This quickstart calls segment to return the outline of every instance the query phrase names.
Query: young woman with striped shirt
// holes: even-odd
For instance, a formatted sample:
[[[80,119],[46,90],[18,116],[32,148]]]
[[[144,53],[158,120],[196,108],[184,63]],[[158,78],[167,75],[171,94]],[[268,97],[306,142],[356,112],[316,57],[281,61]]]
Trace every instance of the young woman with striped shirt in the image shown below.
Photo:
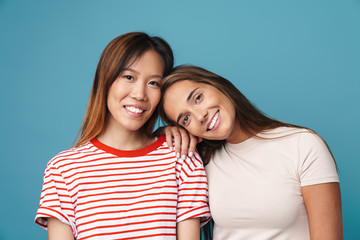
[[[152,133],[157,116],[157,106],[160,100],[160,85],[163,77],[169,73],[173,66],[173,56],[170,46],[160,37],[151,37],[144,33],[134,33],[123,34],[111,41],[102,54],[98,64],[92,89],[80,136],[74,148],[59,153],[47,165],[44,176],[43,188],[35,222],[48,230],[48,239],[196,239],[200,239],[200,221],[209,218],[209,211],[207,203],[207,182],[202,162],[197,152],[186,158],[176,158],[174,150],[168,148],[165,137],[153,138]]]

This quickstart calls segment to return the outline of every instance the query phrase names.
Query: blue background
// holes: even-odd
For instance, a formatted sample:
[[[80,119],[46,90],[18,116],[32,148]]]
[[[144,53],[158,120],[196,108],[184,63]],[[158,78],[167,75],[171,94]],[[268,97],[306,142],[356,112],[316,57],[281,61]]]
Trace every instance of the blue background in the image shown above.
[[[257,106],[267,114],[280,120],[312,128],[325,138],[332,150],[338,165],[342,191],[345,239],[359,239],[360,195],[359,129],[360,109],[360,0],[274,0],[200,1],[192,0],[172,1],[168,0],[104,1],[85,0],[73,1],[18,1],[0,0],[0,65],[1,87],[0,101],[1,107],[0,160],[1,208],[0,239],[46,239],[47,233],[32,222],[38,206],[42,183],[43,172],[49,159],[57,153],[70,147],[80,126],[90,91],[97,62],[104,47],[115,37],[128,31],[144,31],[153,35],[159,35],[168,41],[174,50],[176,65],[190,63],[204,67],[229,79]]]

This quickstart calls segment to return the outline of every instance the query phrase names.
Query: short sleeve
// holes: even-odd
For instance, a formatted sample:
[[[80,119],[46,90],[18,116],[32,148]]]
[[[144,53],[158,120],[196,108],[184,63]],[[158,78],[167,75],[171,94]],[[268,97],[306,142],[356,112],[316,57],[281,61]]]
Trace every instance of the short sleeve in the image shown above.
[[[50,161],[44,173],[43,186],[41,194],[40,203],[35,219],[35,223],[39,224],[41,226],[45,229],[47,229],[47,218],[52,217],[57,219],[66,224],[70,225],[73,231],[74,237],[77,237],[77,232],[75,223],[74,210],[72,202],[67,188],[64,179],[60,173],[57,167]]]
[[[185,160],[180,163],[181,169],[179,173],[178,205],[177,206],[177,222],[192,218],[200,217],[202,226],[210,219],[210,213],[208,205],[208,189],[207,180],[203,164],[197,152],[190,158],[188,156]]]
[[[307,133],[300,133],[299,144],[300,176],[301,186],[305,186],[324,183],[333,182],[339,182],[336,165],[334,160],[326,144],[322,138],[316,134],[307,132]]]

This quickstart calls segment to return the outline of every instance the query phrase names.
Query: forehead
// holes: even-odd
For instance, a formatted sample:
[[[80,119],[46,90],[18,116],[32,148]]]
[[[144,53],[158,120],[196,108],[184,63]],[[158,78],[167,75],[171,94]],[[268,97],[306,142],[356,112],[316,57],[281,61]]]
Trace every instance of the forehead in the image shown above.
[[[187,98],[188,94],[196,88],[201,88],[206,87],[207,84],[196,82],[189,80],[183,80],[178,82],[177,82],[172,85],[167,89],[165,93],[165,97],[170,96],[179,95],[183,96],[182,95],[186,98]]]
[[[165,63],[161,55],[157,52],[151,49],[144,51],[140,56],[136,57],[135,56],[128,62],[127,67],[131,69],[136,68],[141,68],[146,70],[159,71],[163,71]]]

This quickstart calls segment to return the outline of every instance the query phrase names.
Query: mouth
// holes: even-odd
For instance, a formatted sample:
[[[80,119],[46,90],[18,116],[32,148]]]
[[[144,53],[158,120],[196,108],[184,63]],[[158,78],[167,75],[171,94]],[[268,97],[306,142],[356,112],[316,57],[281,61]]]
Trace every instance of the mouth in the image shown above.
[[[138,116],[142,114],[146,111],[144,107],[140,106],[129,105],[125,105],[124,107],[127,111],[129,113],[133,115],[134,115]]]
[[[207,131],[215,130],[218,127],[219,123],[219,110],[218,110],[213,117],[210,122],[208,126]]]

